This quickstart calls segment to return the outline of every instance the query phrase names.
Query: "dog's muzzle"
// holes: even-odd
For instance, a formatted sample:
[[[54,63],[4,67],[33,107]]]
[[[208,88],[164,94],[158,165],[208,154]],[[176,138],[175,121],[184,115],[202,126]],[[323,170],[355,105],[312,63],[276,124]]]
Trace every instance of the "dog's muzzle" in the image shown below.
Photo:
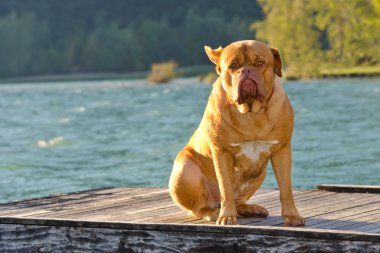
[[[258,84],[253,80],[249,78],[245,78],[240,81],[238,87],[238,95],[237,100],[238,104],[242,104],[246,102],[250,102],[257,98],[257,96]]]

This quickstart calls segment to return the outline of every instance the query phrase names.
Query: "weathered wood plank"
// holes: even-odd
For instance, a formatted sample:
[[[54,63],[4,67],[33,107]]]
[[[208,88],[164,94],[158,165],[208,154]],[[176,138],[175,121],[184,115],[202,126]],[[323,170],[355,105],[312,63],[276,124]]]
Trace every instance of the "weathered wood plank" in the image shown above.
[[[87,191],[83,194],[77,193],[72,194],[55,195],[40,199],[36,199],[28,200],[6,204],[3,205],[2,209],[0,209],[0,215],[7,215],[32,212],[36,210],[53,209],[53,210],[58,209],[72,208],[73,206],[86,204],[87,203],[92,203],[100,201],[98,200],[113,198],[120,195],[125,196],[136,196],[138,192],[141,192],[141,188],[113,188],[102,191]]]
[[[322,185],[317,185],[317,189],[321,190],[339,192],[348,192],[367,193],[380,193],[380,186],[370,185],[351,185],[333,184],[320,184]]]
[[[338,193],[330,192],[310,191],[295,191],[294,194],[294,198],[297,204],[303,202],[307,202],[311,200],[315,201],[321,198],[325,198],[327,196],[334,196]],[[277,196],[268,200],[264,198],[256,198],[254,197],[249,200],[248,203],[252,203],[265,205],[265,207],[269,208],[273,207],[277,207],[281,205],[279,197],[279,191],[277,191]]]
[[[130,223],[98,222],[90,222],[78,220],[67,220],[41,219],[8,218],[0,217],[0,225],[5,224],[27,225],[68,227],[97,228],[106,228],[130,230],[150,230],[188,232],[222,233],[239,234],[258,234],[267,235],[290,236],[296,237],[299,236],[312,239],[312,238],[338,240],[369,241],[380,242],[380,234],[362,233],[351,231],[340,231],[320,229],[304,228],[280,227],[256,226],[232,226],[200,225],[168,224],[154,224]]]
[[[380,226],[378,227],[377,228],[368,230],[368,233],[380,233]]]
[[[376,227],[380,227],[380,215],[378,214],[372,214],[374,215],[370,215],[358,218],[353,221],[349,220],[349,221],[339,223],[335,225],[336,229],[349,230],[361,231],[365,232],[367,231],[362,229],[368,228],[368,230],[375,229]]]
[[[164,230],[152,229],[130,230],[110,228],[84,227],[68,227],[63,226],[55,227],[51,226],[19,225],[9,224],[0,226],[0,233],[2,237],[0,248],[8,252],[70,252],[74,251],[87,252],[202,252],[350,252],[355,251],[370,252],[379,252],[380,245],[377,241],[359,240],[334,240],[316,237],[312,239],[305,237],[283,235],[270,235],[254,232],[256,233],[235,233],[231,236],[228,230],[223,233],[218,233],[198,231]]]
[[[106,199],[102,199],[98,201],[94,202],[90,202],[82,203],[79,205],[73,205],[63,209],[43,209],[41,210],[37,209],[27,213],[22,213],[17,216],[24,217],[32,216],[35,217],[48,217],[52,216],[57,217],[60,215],[64,216],[65,214],[69,215],[78,215],[81,213],[87,214],[88,212],[92,212],[101,209],[113,208],[116,206],[125,206],[125,208],[132,207],[136,204],[140,204],[146,198],[153,199],[157,199],[161,198],[161,200],[168,199],[167,190],[163,189],[151,192],[129,196],[119,196]]]
[[[283,226],[278,190],[259,190],[248,202],[266,206],[271,214],[268,218],[237,218],[240,225],[223,227],[192,217],[188,217],[186,212],[180,210],[171,200],[167,189],[160,188],[148,189],[133,188],[129,189],[117,188],[56,196],[15,203],[0,205],[0,249],[7,248],[15,252],[46,251],[116,252],[121,251],[133,252],[154,251],[192,252],[202,250],[212,253],[214,248],[219,252],[279,251],[284,252],[318,252],[355,251],[380,252],[380,194],[340,193],[329,191],[313,191],[295,190],[294,195],[298,208],[307,221],[306,228],[288,228]],[[13,242],[16,236],[19,243]]]
[[[280,236],[269,236],[251,235],[247,235],[247,248],[246,252],[315,252],[330,252],[378,252],[380,249],[378,243],[369,243],[358,241],[339,241],[339,243],[335,240],[328,240],[324,239],[312,240],[304,238],[299,238]]]
[[[364,198],[358,198],[358,199],[354,196],[355,201],[348,201],[342,197],[338,200],[333,199],[329,199],[329,197],[326,197],[325,201],[316,206],[314,205],[304,207],[298,203],[297,205],[300,212],[306,219],[306,225],[309,219],[316,216],[333,212],[340,210],[347,209],[354,207],[361,206],[365,207],[369,203],[373,203],[372,200],[379,200],[378,195],[373,194],[368,197]],[[272,213],[272,215],[277,215],[277,219],[268,220],[264,220],[254,223],[256,225],[267,225],[271,226],[276,225],[282,225],[283,223],[282,217],[281,217],[278,209],[277,212]]]
[[[362,211],[362,207],[355,207],[351,209],[356,211],[354,212],[348,211],[347,209],[341,210],[334,212],[313,217],[313,220],[308,221],[308,226],[310,227],[325,228],[330,228],[335,225],[333,224],[339,223],[345,220],[349,220],[354,221],[358,219],[358,218],[365,217],[369,216],[373,214],[379,214],[380,212],[378,208],[378,203],[377,203],[370,205],[370,210],[368,206],[366,206],[366,210],[364,212],[360,212],[361,209]]]

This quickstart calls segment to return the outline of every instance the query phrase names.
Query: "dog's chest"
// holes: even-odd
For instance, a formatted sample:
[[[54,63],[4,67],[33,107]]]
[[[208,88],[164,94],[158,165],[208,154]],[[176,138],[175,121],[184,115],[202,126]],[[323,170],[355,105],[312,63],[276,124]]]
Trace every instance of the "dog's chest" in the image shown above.
[[[251,189],[253,184],[256,183],[260,184],[265,177],[266,166],[271,152],[271,147],[279,143],[276,139],[271,141],[250,141],[231,145],[236,149],[234,154],[235,158],[234,166],[233,181],[235,196],[237,198]]]
[[[269,153],[272,146],[279,143],[277,140],[273,140],[269,141],[249,141],[241,143],[231,144],[232,147],[240,147],[240,150],[236,153],[235,154],[235,159],[239,160],[239,159],[243,157],[248,159],[253,163],[257,162],[259,159],[261,154],[264,153],[268,154]]]

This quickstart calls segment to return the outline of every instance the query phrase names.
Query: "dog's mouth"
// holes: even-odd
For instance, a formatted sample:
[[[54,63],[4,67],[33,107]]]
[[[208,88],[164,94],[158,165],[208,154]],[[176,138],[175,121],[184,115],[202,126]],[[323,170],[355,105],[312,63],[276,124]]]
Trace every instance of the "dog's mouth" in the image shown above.
[[[239,80],[237,96],[237,98],[236,102],[240,105],[246,103],[251,106],[254,100],[257,99],[262,102],[263,97],[259,92],[259,87],[258,80],[255,80],[248,77],[244,77]]]

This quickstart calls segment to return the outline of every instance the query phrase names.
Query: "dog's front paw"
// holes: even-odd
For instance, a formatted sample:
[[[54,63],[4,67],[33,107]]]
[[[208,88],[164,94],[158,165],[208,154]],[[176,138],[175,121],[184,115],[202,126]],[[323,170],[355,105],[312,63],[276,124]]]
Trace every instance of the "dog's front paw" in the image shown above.
[[[304,226],[305,225],[305,221],[304,218],[299,215],[287,216],[285,214],[284,218],[284,222],[285,226],[296,227]]]
[[[237,225],[237,220],[236,216],[219,216],[219,217],[216,222],[217,225]]]
[[[235,211],[229,211],[225,210],[227,211],[221,211],[219,215],[219,217],[216,222],[217,225],[237,225],[236,209]]]

